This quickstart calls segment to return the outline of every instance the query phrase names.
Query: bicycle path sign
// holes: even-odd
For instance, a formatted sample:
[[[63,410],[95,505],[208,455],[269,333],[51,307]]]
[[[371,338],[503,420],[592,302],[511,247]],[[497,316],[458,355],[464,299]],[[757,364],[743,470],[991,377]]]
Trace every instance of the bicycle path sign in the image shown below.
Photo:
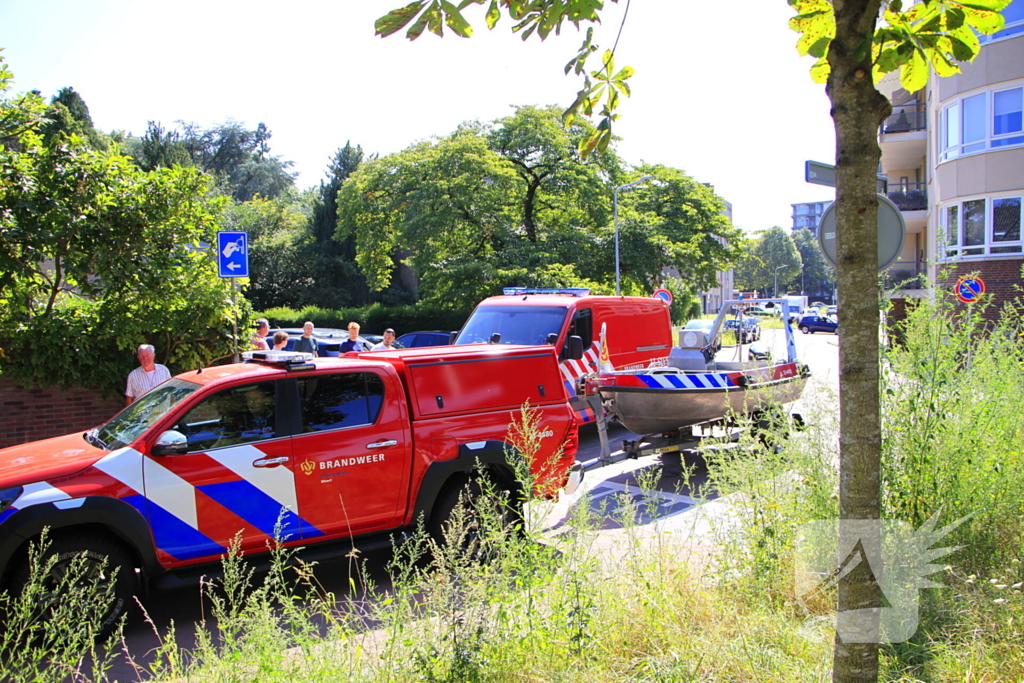
[[[974,303],[978,301],[981,295],[985,293],[985,283],[980,277],[964,276],[959,278],[955,286],[954,292],[959,300],[964,303]]]

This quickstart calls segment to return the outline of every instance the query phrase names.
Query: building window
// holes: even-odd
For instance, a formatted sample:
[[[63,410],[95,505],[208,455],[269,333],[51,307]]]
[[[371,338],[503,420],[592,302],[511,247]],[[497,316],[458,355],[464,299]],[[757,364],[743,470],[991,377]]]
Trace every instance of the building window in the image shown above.
[[[945,239],[939,250],[940,260],[991,255],[1024,253],[1024,243],[1021,239],[1021,207],[1022,197],[1018,196],[971,199],[945,205],[939,213],[942,223],[939,233]]]
[[[940,115],[939,160],[949,160],[961,156],[1009,146],[1024,145],[1024,88],[1019,87],[994,89],[952,101],[943,108]]]

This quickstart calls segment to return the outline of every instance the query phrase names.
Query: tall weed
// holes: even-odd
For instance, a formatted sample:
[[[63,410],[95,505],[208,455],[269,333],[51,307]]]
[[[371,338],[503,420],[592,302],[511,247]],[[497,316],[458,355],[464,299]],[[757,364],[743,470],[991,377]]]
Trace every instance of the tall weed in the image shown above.
[[[1012,309],[1005,312],[997,326],[986,324],[978,307],[958,311],[948,297],[922,302],[911,310],[902,330],[903,343],[888,350],[884,357],[882,484],[884,516],[905,521],[916,527],[940,509],[945,521],[971,516],[952,536],[949,542],[968,547],[956,560],[970,574],[1020,558],[1024,534],[1024,421],[1024,329]]]

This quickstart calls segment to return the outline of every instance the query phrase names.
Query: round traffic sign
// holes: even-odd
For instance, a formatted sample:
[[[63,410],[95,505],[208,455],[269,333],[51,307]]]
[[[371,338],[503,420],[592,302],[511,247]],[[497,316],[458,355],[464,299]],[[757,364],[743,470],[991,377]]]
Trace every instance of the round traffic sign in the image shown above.
[[[980,277],[964,276],[959,278],[955,286],[954,292],[959,300],[964,303],[974,303],[978,301],[981,294],[985,293],[985,283]]]
[[[658,298],[666,302],[666,304],[671,305],[673,302],[673,295],[668,289],[660,288],[655,290],[652,296],[655,298]]]
[[[902,249],[906,233],[906,225],[900,209],[886,196],[880,194],[876,196],[878,201],[877,222],[878,250],[878,269],[883,270],[889,267],[898,257]],[[818,231],[818,240],[823,256],[832,266],[836,267],[837,254],[835,201],[825,209],[820,221]]]

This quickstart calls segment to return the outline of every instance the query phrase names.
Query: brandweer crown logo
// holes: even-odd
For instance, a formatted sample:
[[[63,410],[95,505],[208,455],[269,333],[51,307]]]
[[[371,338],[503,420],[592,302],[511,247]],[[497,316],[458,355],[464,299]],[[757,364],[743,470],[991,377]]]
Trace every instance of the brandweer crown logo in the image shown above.
[[[300,467],[304,474],[308,475],[312,474],[315,469],[315,463],[311,460],[308,459],[302,463]]]

